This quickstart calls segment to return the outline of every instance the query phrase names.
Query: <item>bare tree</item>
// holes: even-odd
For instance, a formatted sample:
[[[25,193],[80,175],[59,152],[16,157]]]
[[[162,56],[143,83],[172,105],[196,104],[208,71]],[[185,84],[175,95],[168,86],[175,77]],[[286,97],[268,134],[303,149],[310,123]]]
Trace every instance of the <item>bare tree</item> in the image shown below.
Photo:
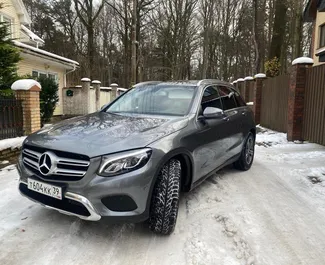
[[[95,74],[95,68],[94,64],[95,60],[94,61],[96,50],[96,46],[95,48],[94,40],[95,22],[104,6],[104,0],[102,0],[96,11],[95,9],[93,1],[94,0],[74,0],[75,7],[77,14],[77,15],[81,22],[85,27],[87,31],[87,41],[88,39],[87,46],[88,68],[87,72],[89,77],[92,78]]]

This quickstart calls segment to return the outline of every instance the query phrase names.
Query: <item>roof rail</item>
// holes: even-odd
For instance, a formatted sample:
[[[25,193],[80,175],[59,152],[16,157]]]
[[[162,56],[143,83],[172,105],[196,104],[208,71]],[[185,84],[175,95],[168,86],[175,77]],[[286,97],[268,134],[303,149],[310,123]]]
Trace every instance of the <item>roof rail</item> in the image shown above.
[[[158,84],[162,82],[163,81],[145,81],[147,82],[143,82],[135,84],[133,87],[135,87],[143,85]]]
[[[202,79],[204,80],[200,80],[197,85],[199,86],[205,83],[221,83],[228,84],[228,82],[223,81],[216,79]]]

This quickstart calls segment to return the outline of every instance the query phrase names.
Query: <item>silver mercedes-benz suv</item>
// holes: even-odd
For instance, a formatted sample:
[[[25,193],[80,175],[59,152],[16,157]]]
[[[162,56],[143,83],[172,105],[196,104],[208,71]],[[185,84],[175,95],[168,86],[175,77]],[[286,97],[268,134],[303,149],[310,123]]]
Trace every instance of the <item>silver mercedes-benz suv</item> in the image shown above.
[[[177,217],[180,191],[189,191],[220,168],[230,164],[241,170],[249,170],[253,161],[256,130],[252,112],[235,89],[230,84],[215,80],[204,80],[200,81],[168,82],[149,82],[138,84],[98,112],[64,121],[34,133],[25,140],[18,164],[20,176],[19,189],[22,195],[49,208],[87,220],[96,221],[105,216],[115,220],[135,222],[149,219],[150,228],[157,233],[170,234],[174,229]]]

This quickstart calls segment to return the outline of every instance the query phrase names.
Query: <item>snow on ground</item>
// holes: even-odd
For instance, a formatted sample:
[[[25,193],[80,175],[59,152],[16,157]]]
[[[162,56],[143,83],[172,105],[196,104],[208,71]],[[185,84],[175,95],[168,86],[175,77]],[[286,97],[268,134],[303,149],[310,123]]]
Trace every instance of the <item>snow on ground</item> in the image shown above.
[[[22,137],[12,138],[1,140],[0,141],[0,151],[10,148],[13,149],[20,147],[21,147],[22,144],[26,137],[24,136]]]
[[[177,225],[174,233],[170,237],[152,234],[147,228],[147,224],[112,224],[105,220],[98,222],[87,222],[46,209],[20,196],[17,190],[18,174],[13,166],[0,170],[0,265],[26,264],[30,265],[63,264],[148,264],[182,264],[197,265],[202,264],[249,265],[289,265],[293,264],[322,265],[325,259],[325,147],[308,143],[301,144],[288,143],[284,134],[267,131],[257,136],[256,156],[252,168],[246,172],[240,172],[229,167],[220,171],[191,192],[183,195],[181,199]]]

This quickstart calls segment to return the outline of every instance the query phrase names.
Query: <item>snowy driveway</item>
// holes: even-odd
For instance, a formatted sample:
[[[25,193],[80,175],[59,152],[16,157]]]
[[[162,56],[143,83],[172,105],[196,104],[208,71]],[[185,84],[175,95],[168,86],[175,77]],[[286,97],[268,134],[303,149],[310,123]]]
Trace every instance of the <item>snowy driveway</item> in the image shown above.
[[[229,168],[223,170],[203,183],[200,187],[182,197],[177,225],[174,234],[168,237],[153,235],[144,224],[110,224],[103,221],[96,223],[83,221],[48,210],[21,197],[17,190],[18,175],[15,169],[11,167],[4,169],[0,174],[0,264],[38,264],[42,265],[51,264],[142,264],[228,264],[299,265],[297,264],[320,265],[325,264],[325,148],[315,144],[287,144],[283,134],[260,134],[258,138],[258,143],[254,165],[249,172],[239,172]]]

